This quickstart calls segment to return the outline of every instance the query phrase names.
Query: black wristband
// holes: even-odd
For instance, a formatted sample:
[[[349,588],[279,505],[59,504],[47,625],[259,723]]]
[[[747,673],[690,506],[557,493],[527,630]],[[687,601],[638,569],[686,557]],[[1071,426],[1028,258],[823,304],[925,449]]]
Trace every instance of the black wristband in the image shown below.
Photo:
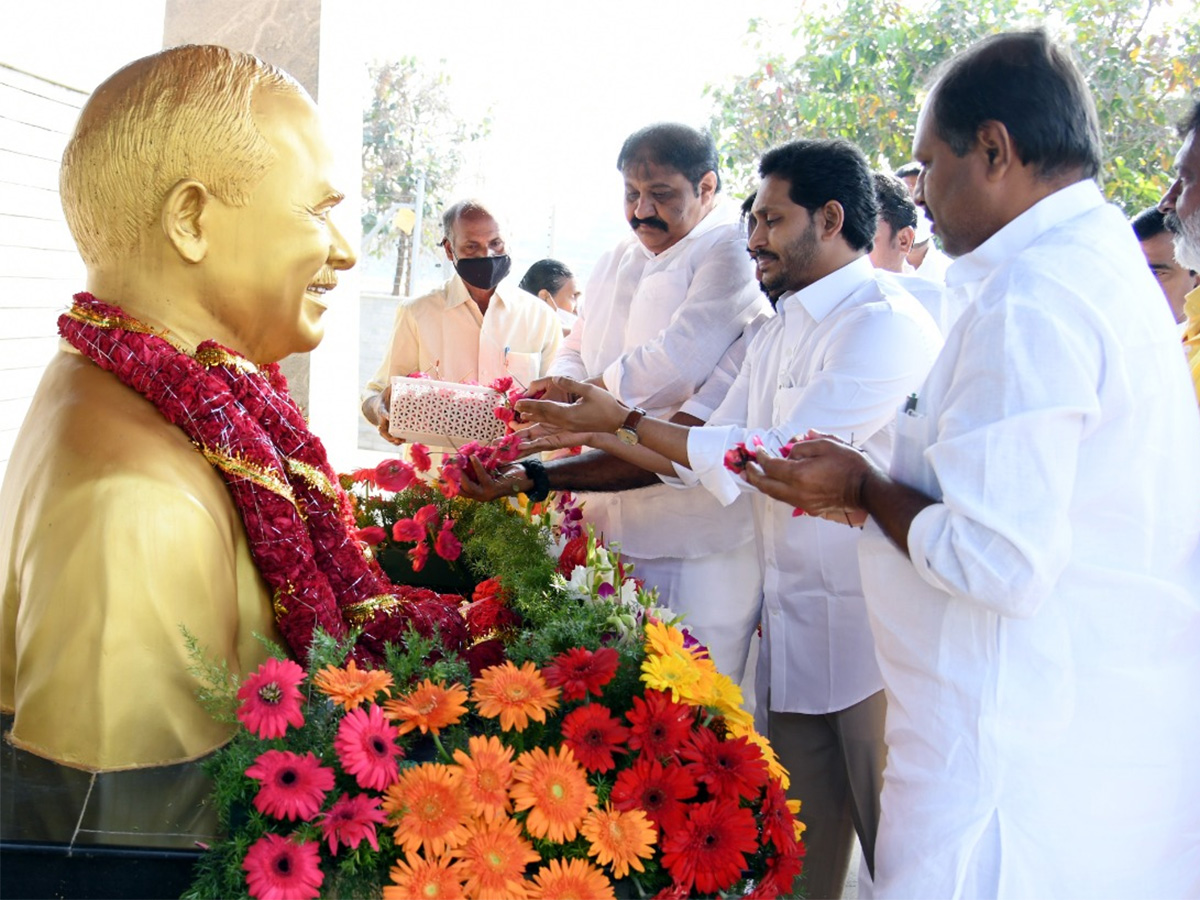
[[[532,502],[543,502],[548,496],[551,490],[547,473],[541,461],[534,459],[520,461],[526,475],[533,483],[533,489],[525,493]]]

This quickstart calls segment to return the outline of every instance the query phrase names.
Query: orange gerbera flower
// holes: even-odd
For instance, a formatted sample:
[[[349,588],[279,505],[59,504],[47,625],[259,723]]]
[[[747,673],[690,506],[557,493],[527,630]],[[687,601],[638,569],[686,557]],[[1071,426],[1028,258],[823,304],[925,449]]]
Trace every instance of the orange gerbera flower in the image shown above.
[[[422,733],[432,732],[436,734],[442,729],[458,723],[466,712],[465,703],[468,697],[466,689],[456,683],[447,687],[426,679],[410,692],[384,704],[384,710],[390,718],[399,722],[399,733],[404,734],[419,728]]]
[[[525,898],[526,892],[523,875],[526,864],[540,859],[540,855],[522,835],[518,824],[514,819],[505,818],[489,822],[476,821],[471,824],[466,841],[451,854],[460,859],[467,892],[472,897],[495,898],[504,897]]]
[[[432,900],[466,900],[461,865],[442,855],[430,861],[417,854],[410,853],[390,869],[390,874],[394,884],[383,886],[383,900],[412,900],[416,898]]]
[[[603,810],[594,810],[586,817],[580,830],[589,843],[589,855],[594,856],[601,865],[611,865],[613,873],[618,879],[628,875],[631,867],[637,871],[645,871],[641,860],[652,857],[657,832],[642,809],[622,811],[612,809],[611,804],[607,804]]]
[[[472,816],[472,804],[460,779],[455,778],[449,767],[435,763],[427,763],[400,772],[399,780],[388,787],[382,806],[394,826],[397,845],[410,852],[424,848],[427,854],[439,857],[446,849],[457,847],[468,835],[464,822]]]
[[[529,893],[530,900],[614,900],[615,895],[611,884],[603,872],[584,860],[577,859],[568,861],[552,860],[533,876],[534,887]]]
[[[319,671],[313,678],[313,684],[322,693],[347,710],[354,709],[363,703],[374,699],[380,691],[388,692],[393,683],[392,676],[384,670],[358,670],[355,660],[350,659],[345,668],[327,666]]]
[[[506,815],[511,809],[508,790],[513,778],[512,749],[504,746],[496,736],[474,736],[468,739],[468,752],[457,748],[452,755],[459,765],[455,767],[460,773],[474,806],[475,815],[489,821]]]
[[[510,792],[517,811],[530,810],[525,826],[530,835],[558,843],[574,839],[585,814],[598,803],[595,791],[587,782],[585,772],[580,766],[569,748],[563,747],[548,753],[541,748],[536,748],[520,755],[516,762],[514,777],[516,782]]]
[[[510,660],[502,664],[485,669],[473,683],[472,698],[480,715],[490,718],[499,718],[502,730],[525,731],[531,719],[545,723],[547,711],[558,708],[559,689],[549,687],[544,678],[532,662],[526,662],[518,669]]]

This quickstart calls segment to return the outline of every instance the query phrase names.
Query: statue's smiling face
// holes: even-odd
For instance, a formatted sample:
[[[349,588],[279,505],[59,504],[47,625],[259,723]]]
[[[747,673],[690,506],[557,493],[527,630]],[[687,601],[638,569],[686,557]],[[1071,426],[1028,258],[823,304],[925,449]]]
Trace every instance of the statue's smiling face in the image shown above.
[[[254,122],[275,153],[276,159],[243,206],[231,206],[210,195],[201,221],[209,245],[203,264],[205,279],[204,303],[224,328],[225,339],[233,348],[257,363],[274,362],[289,354],[311,350],[324,336],[322,317],[339,270],[349,269],[356,261],[355,253],[331,220],[331,212],[344,197],[332,184],[332,155],[321,130],[314,105],[299,93],[259,90],[253,101]]]

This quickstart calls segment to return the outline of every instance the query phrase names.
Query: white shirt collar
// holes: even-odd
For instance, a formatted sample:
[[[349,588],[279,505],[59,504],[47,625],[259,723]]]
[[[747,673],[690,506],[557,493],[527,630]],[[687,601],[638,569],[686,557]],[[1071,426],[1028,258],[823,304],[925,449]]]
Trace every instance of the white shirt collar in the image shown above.
[[[782,295],[778,303],[779,308],[796,303],[801,304],[814,320],[820,322],[827,316],[843,301],[865,283],[874,279],[875,270],[866,254],[823,277],[814,283],[798,291]]]
[[[448,309],[456,307],[472,299],[460,275],[456,271],[444,288],[446,297],[445,306]],[[504,279],[496,288],[489,302],[500,301],[501,305],[507,305],[502,293],[509,292],[511,276]]]
[[[1044,198],[1008,223],[973,251],[953,261],[946,272],[946,283],[949,288],[980,280],[1006,261],[1014,257],[1048,230],[1070,219],[1103,205],[1105,201],[1096,183],[1089,178],[1063,188]]]

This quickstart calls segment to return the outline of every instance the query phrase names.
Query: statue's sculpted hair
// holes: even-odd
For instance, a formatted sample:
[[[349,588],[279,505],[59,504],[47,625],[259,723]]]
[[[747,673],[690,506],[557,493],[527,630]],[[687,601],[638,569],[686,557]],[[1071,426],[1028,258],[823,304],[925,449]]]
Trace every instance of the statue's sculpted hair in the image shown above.
[[[256,129],[251,106],[256,89],[306,93],[291,76],[249,54],[218,46],[183,45],[137,60],[108,78],[87,101],[62,158],[60,188],[65,217],[83,258],[89,266],[113,263],[138,248],[143,234],[157,222],[165,195],[182,179],[195,179],[226,204],[242,206],[274,161],[275,151]]]

